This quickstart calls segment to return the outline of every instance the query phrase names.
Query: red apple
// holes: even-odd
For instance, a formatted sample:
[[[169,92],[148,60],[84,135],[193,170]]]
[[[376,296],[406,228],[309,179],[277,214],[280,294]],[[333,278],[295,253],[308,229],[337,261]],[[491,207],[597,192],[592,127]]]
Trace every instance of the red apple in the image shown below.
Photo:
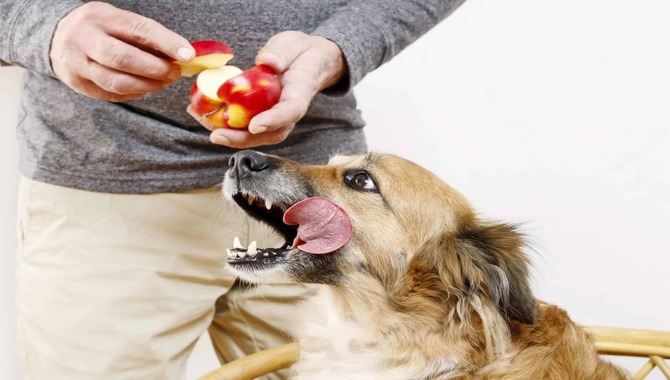
[[[205,117],[209,116],[214,112],[222,108],[224,101],[217,94],[219,87],[228,80],[242,73],[242,70],[233,66],[224,66],[202,71],[197,77],[190,94],[190,103],[193,109],[196,113]]]
[[[209,40],[191,42],[191,44],[195,50],[195,57],[189,62],[180,62],[170,58],[170,61],[180,66],[182,76],[190,77],[205,70],[224,66],[233,56],[231,49],[224,42]]]
[[[251,118],[277,104],[281,93],[281,85],[278,79],[272,71],[266,66],[260,65],[252,68],[228,80],[218,89],[217,94],[227,105],[227,111],[226,122],[229,127],[234,128],[247,128]]]
[[[256,115],[272,107],[279,101],[281,86],[278,79],[270,69],[265,66],[260,65],[240,73],[239,69],[231,66],[227,66],[203,71],[199,74],[191,92],[190,102],[193,110],[216,128],[223,127],[241,129],[247,128],[251,119]]]

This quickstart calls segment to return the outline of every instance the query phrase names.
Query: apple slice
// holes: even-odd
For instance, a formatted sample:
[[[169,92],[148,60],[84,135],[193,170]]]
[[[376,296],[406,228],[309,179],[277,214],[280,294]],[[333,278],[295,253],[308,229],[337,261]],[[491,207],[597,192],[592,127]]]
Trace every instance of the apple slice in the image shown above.
[[[196,56],[189,62],[182,62],[171,59],[170,61],[175,63],[180,66],[182,76],[190,77],[205,70],[220,67],[226,65],[229,60],[233,58],[232,52],[229,46],[222,42],[211,40],[194,41],[191,44],[195,50]]]

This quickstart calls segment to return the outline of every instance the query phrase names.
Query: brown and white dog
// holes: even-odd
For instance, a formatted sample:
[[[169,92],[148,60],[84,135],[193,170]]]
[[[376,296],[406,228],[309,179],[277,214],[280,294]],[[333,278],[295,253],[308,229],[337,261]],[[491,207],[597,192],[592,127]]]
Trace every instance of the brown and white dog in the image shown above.
[[[287,240],[281,248],[229,250],[229,267],[244,280],[254,283],[307,283],[326,284],[317,296],[304,302],[296,312],[296,336],[302,353],[294,368],[294,379],[400,380],[431,379],[626,379],[629,375],[599,357],[589,336],[560,308],[535,300],[529,285],[528,260],[523,239],[514,226],[480,219],[465,198],[429,171],[405,159],[385,154],[334,157],[326,166],[308,166],[251,151],[242,151],[232,156],[223,191],[251,216],[267,223]]]

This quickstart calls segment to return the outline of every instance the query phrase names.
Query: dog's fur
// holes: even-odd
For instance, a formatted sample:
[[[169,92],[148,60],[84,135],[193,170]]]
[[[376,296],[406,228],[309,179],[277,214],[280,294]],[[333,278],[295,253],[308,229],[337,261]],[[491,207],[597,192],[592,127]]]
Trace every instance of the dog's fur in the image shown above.
[[[301,350],[300,360],[294,365],[295,379],[385,379],[625,379],[627,374],[598,356],[591,339],[561,308],[535,300],[529,284],[529,262],[523,237],[514,225],[491,222],[478,217],[464,197],[424,168],[396,156],[383,154],[335,157],[325,166],[303,165],[246,150],[234,156],[224,182],[225,192],[253,216],[266,221],[270,218],[244,201],[247,195],[255,196],[255,204],[269,199],[282,211],[296,202],[314,196],[324,197],[340,205],[352,220],[353,234],[346,245],[331,254],[317,255],[286,247],[270,263],[230,262],[235,273],[248,282],[297,282],[327,284],[316,297],[307,301],[296,311],[297,337]],[[351,176],[361,174],[362,183],[374,184],[374,189],[358,188],[351,183]],[[288,226],[277,226],[276,220],[273,225],[288,239]]]

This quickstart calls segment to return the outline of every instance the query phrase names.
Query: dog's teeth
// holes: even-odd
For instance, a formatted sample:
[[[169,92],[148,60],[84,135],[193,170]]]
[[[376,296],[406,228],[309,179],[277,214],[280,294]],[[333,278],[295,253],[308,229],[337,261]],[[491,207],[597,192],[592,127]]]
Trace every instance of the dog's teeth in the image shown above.
[[[247,201],[249,206],[250,206],[254,203],[255,199],[255,197],[253,195],[249,194],[247,196]]]
[[[241,243],[239,239],[239,237],[235,237],[233,243],[233,248],[238,249],[242,249],[244,248]]]
[[[264,252],[263,256],[265,257],[269,257],[269,253],[268,252]]]
[[[256,255],[257,251],[257,245],[256,241],[252,241],[252,243],[250,243],[247,249],[247,253],[249,256],[253,256]]]
[[[233,258],[235,257],[235,253],[230,250],[230,249],[225,250],[227,251],[227,254],[228,258]]]
[[[272,201],[266,200],[265,201],[265,206],[267,210],[270,210],[271,209],[273,204]]]

